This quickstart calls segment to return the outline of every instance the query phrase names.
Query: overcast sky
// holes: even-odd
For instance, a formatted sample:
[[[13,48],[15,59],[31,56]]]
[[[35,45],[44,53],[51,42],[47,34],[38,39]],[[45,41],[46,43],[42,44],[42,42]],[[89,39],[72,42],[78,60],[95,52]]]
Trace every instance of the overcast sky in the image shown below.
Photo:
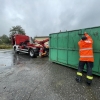
[[[62,31],[79,29],[84,28],[98,26],[100,26],[100,0],[0,0],[0,36],[4,34],[8,35],[9,37],[9,31],[12,26],[21,25],[24,30],[25,30],[26,34],[32,37],[37,36],[48,36],[49,34],[59,32],[60,30]]]

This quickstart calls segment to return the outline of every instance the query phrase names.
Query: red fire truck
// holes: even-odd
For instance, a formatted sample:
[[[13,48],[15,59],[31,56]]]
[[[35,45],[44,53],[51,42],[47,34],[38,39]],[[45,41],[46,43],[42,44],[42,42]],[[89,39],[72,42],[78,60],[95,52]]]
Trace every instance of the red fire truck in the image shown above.
[[[24,52],[22,53],[27,53],[31,56],[29,57],[35,57],[39,56],[43,57],[44,56],[48,56],[49,54],[49,49],[45,46],[45,42],[49,41],[49,39],[48,39],[41,41],[34,41],[38,43],[33,43],[33,41],[31,37],[24,35],[18,34],[16,34],[12,36],[12,40],[13,48],[15,53]]]

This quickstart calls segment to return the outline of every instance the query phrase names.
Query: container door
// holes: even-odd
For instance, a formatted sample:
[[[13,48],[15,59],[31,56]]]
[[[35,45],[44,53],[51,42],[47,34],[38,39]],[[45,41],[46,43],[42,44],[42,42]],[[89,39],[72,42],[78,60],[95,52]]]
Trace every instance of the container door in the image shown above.
[[[50,34],[49,36],[50,40],[49,43],[50,47],[49,52],[49,59],[52,61],[56,61],[57,63],[57,34]]]
[[[78,42],[80,39],[81,38],[79,34],[82,34],[81,30],[75,30],[73,31],[69,31],[68,35],[69,33],[68,44],[68,65],[71,65],[72,67],[77,69],[78,68],[79,58],[79,53]]]
[[[58,47],[57,45],[58,49],[58,59],[57,57],[58,61],[59,62],[63,64],[67,64],[68,63],[67,59],[68,61],[68,32],[61,32],[63,33],[59,33],[58,36]]]

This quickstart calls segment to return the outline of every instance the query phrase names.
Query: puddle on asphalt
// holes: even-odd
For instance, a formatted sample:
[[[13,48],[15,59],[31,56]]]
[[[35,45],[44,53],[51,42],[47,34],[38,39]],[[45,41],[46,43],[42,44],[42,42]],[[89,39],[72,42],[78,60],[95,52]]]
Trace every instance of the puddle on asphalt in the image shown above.
[[[13,60],[11,59],[13,59],[13,55],[11,53],[13,52],[5,52],[7,51],[1,52],[0,50],[0,69],[8,68],[9,67],[13,64]]]
[[[30,60],[30,57],[28,55],[22,54],[19,55],[14,53],[12,50],[0,50],[0,70],[12,67],[12,65],[19,65],[25,63],[25,61]],[[26,56],[27,56],[27,57],[26,58]],[[24,62],[23,63],[23,61],[24,61]]]

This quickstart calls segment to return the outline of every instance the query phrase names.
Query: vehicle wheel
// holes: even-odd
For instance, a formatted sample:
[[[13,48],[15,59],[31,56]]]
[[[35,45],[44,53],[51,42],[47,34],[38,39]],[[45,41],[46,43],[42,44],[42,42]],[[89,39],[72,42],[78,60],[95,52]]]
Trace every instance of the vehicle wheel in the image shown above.
[[[30,57],[33,57],[31,58],[35,57],[35,54],[33,49],[32,48],[29,52]]]
[[[14,47],[14,53],[20,54],[19,53],[19,51],[16,51],[16,47]]]

